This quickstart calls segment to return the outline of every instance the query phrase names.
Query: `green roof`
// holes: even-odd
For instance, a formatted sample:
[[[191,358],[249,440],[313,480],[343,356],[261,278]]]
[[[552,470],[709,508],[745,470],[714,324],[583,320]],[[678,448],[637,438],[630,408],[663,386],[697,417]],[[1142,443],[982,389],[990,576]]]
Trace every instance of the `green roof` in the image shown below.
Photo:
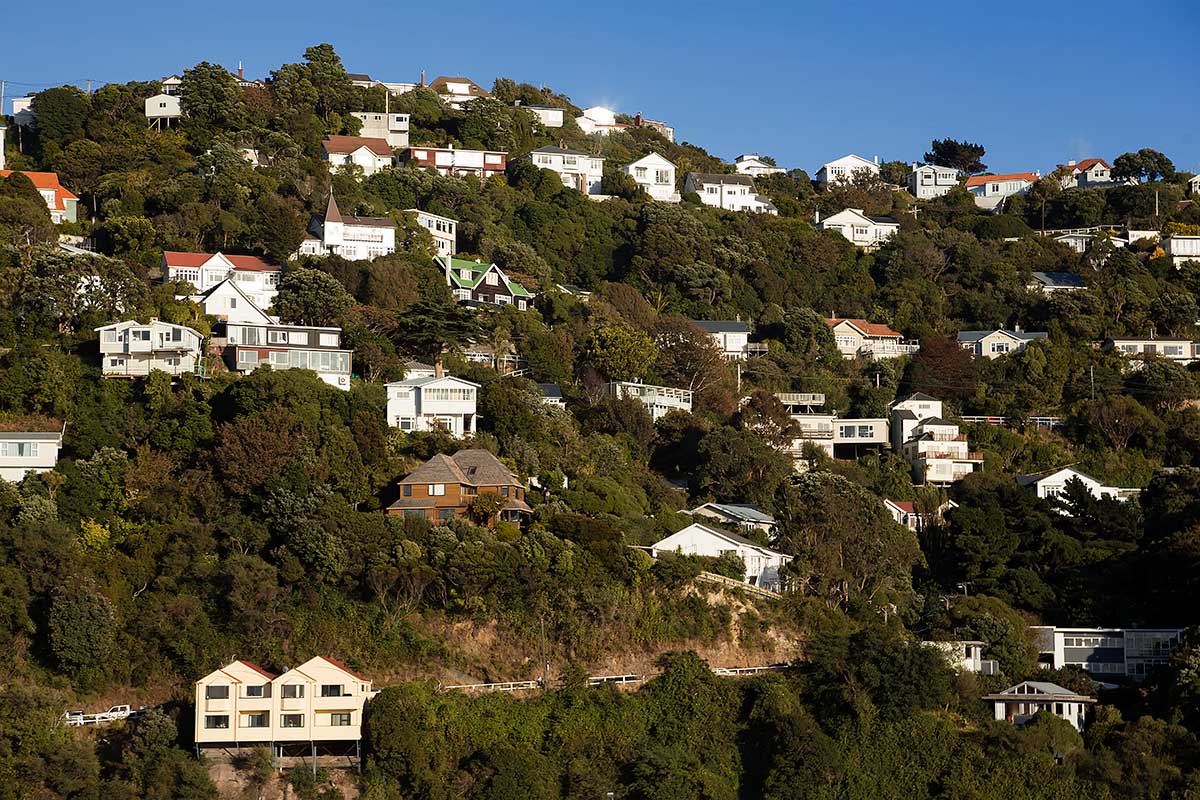
[[[455,286],[469,290],[474,290],[483,280],[488,271],[493,267],[500,273],[513,296],[531,298],[532,296],[521,284],[509,278],[493,264],[484,264],[479,262],[449,257],[439,259],[439,263],[446,269],[446,262],[449,261],[449,277]],[[462,277],[462,270],[470,270],[471,278]]]

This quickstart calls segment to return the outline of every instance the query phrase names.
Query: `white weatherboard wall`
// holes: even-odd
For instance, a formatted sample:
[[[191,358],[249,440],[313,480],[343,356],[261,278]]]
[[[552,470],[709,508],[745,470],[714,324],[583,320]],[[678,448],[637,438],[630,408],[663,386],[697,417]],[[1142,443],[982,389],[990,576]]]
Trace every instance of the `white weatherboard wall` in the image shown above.
[[[741,558],[746,565],[745,582],[768,589],[777,589],[780,584],[779,569],[792,558],[751,542],[741,537],[697,523],[694,523],[652,545],[653,555],[676,552],[682,554],[718,557],[727,552],[733,552]]]

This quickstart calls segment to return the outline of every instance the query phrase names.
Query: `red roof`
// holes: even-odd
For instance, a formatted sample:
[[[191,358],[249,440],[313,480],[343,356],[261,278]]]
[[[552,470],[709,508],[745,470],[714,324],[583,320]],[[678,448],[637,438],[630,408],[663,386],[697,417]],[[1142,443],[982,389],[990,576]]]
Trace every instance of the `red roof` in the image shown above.
[[[269,680],[274,680],[277,676],[271,673],[251,662],[239,659],[238,662],[245,666],[262,675]]]
[[[910,501],[898,501],[889,499],[888,502],[906,514],[911,514],[915,513],[915,503]]]
[[[259,271],[263,272],[278,271],[282,268],[278,265],[273,265],[258,256],[199,253],[172,251],[163,251],[164,264],[168,267],[201,267],[218,254],[230,262],[235,269],[243,271]]]
[[[352,670],[335,660],[326,656],[319,656],[334,666],[339,668],[361,681],[369,683],[372,682],[368,678]]]
[[[1079,162],[1074,166],[1074,170],[1078,172],[1084,172],[1089,170],[1098,164],[1102,165],[1111,171],[1112,167],[1108,162],[1101,158],[1089,158]]]
[[[982,175],[969,177],[966,182],[967,187],[984,185],[990,182],[1009,180],[1025,180],[1031,183],[1035,183],[1040,179],[1038,175],[1026,172],[1028,173],[1020,173],[993,175]]]
[[[18,171],[25,175],[38,190],[53,190],[55,194],[55,204],[52,210],[66,211],[65,200],[71,199],[78,200],[77,196],[61,185],[57,173],[51,172],[40,172]],[[0,177],[6,178],[13,174],[13,170],[0,170]]]
[[[327,153],[351,154],[364,146],[376,155],[383,157],[389,157],[393,155],[393,149],[385,139],[372,137],[338,136],[330,135],[323,142],[323,146]]]
[[[885,325],[871,323],[862,319],[838,318],[826,319],[826,323],[832,328],[844,322],[849,323],[868,336],[883,338],[901,338],[902,334]]]

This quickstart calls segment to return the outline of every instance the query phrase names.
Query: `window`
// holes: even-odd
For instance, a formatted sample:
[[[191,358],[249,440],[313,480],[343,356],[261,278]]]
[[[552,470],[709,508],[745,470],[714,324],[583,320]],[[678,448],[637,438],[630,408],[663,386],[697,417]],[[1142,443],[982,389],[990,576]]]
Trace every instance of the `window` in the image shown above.
[[[519,310],[525,311],[527,307],[527,302],[523,299],[519,299],[516,304]]]
[[[666,184],[671,182],[668,171],[664,170],[656,170],[655,182],[658,184]]]
[[[647,177],[647,168],[643,167],[635,167],[635,178],[639,178],[644,179]]]
[[[287,699],[300,699],[304,697],[304,685],[291,684],[282,686],[282,698]]]
[[[501,496],[505,497],[509,496],[510,487],[504,485],[501,489]]]
[[[338,334],[334,333],[320,333],[319,344],[324,347],[336,347],[340,344]]]
[[[304,727],[304,714],[283,714],[281,717],[281,727],[286,728],[299,728]]]
[[[230,687],[227,685],[208,685],[205,691],[205,698],[211,700],[223,700],[229,698],[229,691]]]
[[[428,487],[428,492],[429,496],[445,496],[445,484],[430,484]]]
[[[334,685],[321,685],[321,697],[339,697],[343,696],[343,685],[339,684]]]
[[[412,484],[405,484],[402,488],[402,495],[406,497],[412,497]]]
[[[37,442],[4,442],[0,444],[0,456],[9,457],[37,457],[39,453]]]
[[[858,438],[870,438],[872,434],[872,426],[868,425],[859,425],[858,428]]]
[[[247,728],[266,728],[268,725],[269,716],[268,712],[259,712],[255,713],[242,715],[242,727]]]
[[[488,272],[486,276],[485,281],[488,285],[494,286],[498,285],[499,281],[498,279],[499,277],[497,273],[493,270]]]
[[[439,520],[444,521],[454,518],[455,514],[454,509],[449,508],[445,508],[439,510],[438,516]]]
[[[249,685],[244,688],[244,696],[248,698],[261,698],[267,696],[265,692],[265,685]]]
[[[349,712],[336,712],[330,714],[330,726],[350,726],[352,723],[352,714]]]
[[[251,351],[240,349],[238,351],[238,364],[248,364],[257,365],[259,361],[259,354],[255,351]]]
[[[147,329],[135,329],[131,331],[133,341],[141,341],[150,342],[150,331]]]
[[[399,418],[399,423],[398,427],[403,431],[413,431],[415,426],[413,418]],[[411,487],[409,486],[404,487],[409,490],[407,494],[411,494]]]
[[[989,350],[993,353],[1007,353],[1010,349],[1010,343],[1005,341],[1000,342],[992,342]]]
[[[205,715],[205,729],[229,729],[229,715]]]

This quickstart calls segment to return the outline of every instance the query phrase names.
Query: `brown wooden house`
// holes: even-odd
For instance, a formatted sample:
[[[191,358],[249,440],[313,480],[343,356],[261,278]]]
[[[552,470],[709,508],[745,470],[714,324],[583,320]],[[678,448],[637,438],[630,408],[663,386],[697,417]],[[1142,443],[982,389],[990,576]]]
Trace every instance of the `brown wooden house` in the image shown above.
[[[443,522],[458,516],[467,516],[470,504],[478,495],[492,493],[506,500],[499,513],[500,520],[522,523],[533,511],[525,502],[525,490],[514,473],[489,452],[481,449],[462,449],[450,456],[439,453],[399,482],[400,498],[386,510],[391,515],[422,516],[433,522]]]

